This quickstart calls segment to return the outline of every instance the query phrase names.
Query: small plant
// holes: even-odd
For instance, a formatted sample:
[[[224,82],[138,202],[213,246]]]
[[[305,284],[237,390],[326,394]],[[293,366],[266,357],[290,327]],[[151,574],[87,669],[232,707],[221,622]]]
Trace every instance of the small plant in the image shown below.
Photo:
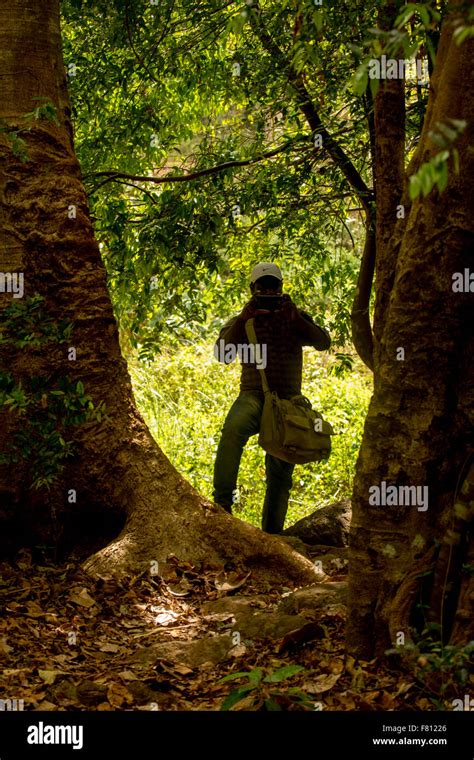
[[[443,192],[448,182],[448,170],[447,161],[451,154],[455,173],[459,174],[459,153],[452,145],[464,130],[466,126],[466,121],[455,119],[448,119],[449,125],[438,122],[435,130],[429,132],[430,139],[442,149],[428,161],[422,164],[416,173],[409,178],[409,196],[412,201],[422,193],[423,197],[427,197],[436,183],[439,193]]]
[[[229,710],[245,700],[245,707],[250,710],[279,711],[293,709],[314,710],[314,704],[303,691],[297,688],[291,688],[285,691],[275,688],[275,684],[285,681],[305,669],[301,666],[295,665],[288,665],[272,671],[261,668],[256,668],[250,671],[233,673],[220,679],[219,683],[240,679],[244,681],[242,685],[230,692],[221,705],[221,711]]]
[[[441,632],[439,624],[430,623],[422,632],[414,643],[410,643],[400,648],[387,650],[386,655],[402,654],[408,667],[412,670],[414,677],[435,696],[434,703],[438,709],[445,709],[442,705],[442,699],[457,695],[460,687],[465,688],[469,681],[469,675],[472,670],[474,650],[474,640],[463,646],[448,644],[444,645],[441,640]]]
[[[20,137],[20,132],[25,130],[15,129],[6,125],[4,121],[0,119],[0,133],[3,133],[11,145],[12,152],[15,157],[19,158],[22,163],[26,163],[29,159],[27,145],[26,141]]]
[[[4,120],[0,120],[0,133],[4,133],[6,137],[10,142],[13,155],[19,159],[23,164],[29,162],[29,155],[26,141],[20,135],[31,132],[31,127],[17,128],[12,127]],[[32,100],[41,101],[37,107],[31,112],[24,114],[24,118],[32,122],[44,120],[48,121],[58,126],[60,125],[56,108],[46,97],[36,97]]]
[[[81,381],[72,381],[68,376],[32,375],[18,379],[10,372],[0,371],[0,409],[5,409],[16,418],[13,432],[4,451],[0,453],[0,464],[14,464],[21,460],[28,461],[32,489],[50,488],[63,468],[65,459],[74,453],[73,441],[68,440],[68,429],[92,420],[101,420],[105,413],[103,401],[95,407]],[[11,346],[24,351],[42,348],[45,344],[54,343],[60,344],[70,340],[72,325],[62,321],[57,323],[44,312],[42,296],[37,295],[22,302],[12,302],[2,313],[2,324],[0,330],[0,347]]]
[[[60,124],[56,108],[46,97],[35,97],[33,100],[41,101],[33,111],[25,114],[25,118],[32,120],[39,121],[43,119],[52,123],[59,127]]]

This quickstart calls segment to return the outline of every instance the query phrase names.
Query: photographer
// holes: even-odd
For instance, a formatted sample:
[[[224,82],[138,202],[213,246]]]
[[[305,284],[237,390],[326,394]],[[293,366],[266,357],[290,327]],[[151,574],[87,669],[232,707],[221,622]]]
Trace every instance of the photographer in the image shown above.
[[[280,398],[290,398],[301,393],[303,346],[311,346],[319,350],[327,350],[330,345],[330,337],[326,330],[316,325],[309,314],[297,308],[288,295],[282,294],[283,279],[279,267],[272,263],[261,263],[253,268],[250,279],[251,300],[245,305],[241,313],[228,321],[221,330],[216,345],[223,340],[226,345],[241,345],[248,342],[245,327],[246,321],[253,318],[258,343],[266,347],[267,364],[266,373],[270,389],[277,392]],[[214,467],[214,501],[230,513],[235,497],[239,466],[244,446],[252,435],[258,434],[264,399],[260,374],[254,362],[242,363],[240,393],[228,413],[223,427]],[[263,510],[262,529],[269,533],[280,533],[283,529],[292,481],[293,464],[277,459],[267,453],[265,457],[266,477],[266,493]]]

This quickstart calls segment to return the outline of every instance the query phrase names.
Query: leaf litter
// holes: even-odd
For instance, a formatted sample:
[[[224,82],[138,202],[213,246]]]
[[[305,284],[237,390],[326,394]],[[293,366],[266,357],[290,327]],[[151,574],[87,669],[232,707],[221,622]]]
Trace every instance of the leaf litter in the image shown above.
[[[62,565],[36,564],[27,550],[22,550],[15,561],[0,563],[0,698],[23,700],[25,710],[171,710],[219,710],[233,685],[218,681],[229,674],[263,668],[269,673],[284,666],[295,665],[303,667],[289,682],[280,683],[283,709],[300,709],[289,696],[296,686],[324,710],[366,710],[437,709],[420,685],[407,678],[407,674],[378,661],[356,663],[344,655],[344,616],[321,611],[283,636],[247,639],[237,631],[239,604],[246,605],[248,614],[274,614],[284,594],[273,589],[265,594],[253,587],[251,574],[214,566],[195,567],[172,556],[156,576],[145,573],[135,577],[109,578],[85,575],[79,564],[70,561]],[[211,613],[200,610],[204,603],[227,601],[235,606]],[[200,661],[193,664],[186,660],[186,647],[192,644],[200,648]],[[235,709],[256,709],[257,702],[249,697],[244,705],[236,705]],[[157,657],[142,659],[143,652],[154,652],[157,645]],[[219,645],[225,656],[214,656],[213,647]],[[345,579],[338,571],[337,581]]]

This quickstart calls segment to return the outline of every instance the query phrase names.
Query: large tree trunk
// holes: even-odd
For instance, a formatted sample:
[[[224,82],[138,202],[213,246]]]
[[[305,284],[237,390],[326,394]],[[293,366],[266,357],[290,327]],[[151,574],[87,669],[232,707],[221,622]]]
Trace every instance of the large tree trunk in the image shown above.
[[[460,173],[456,176],[451,160],[449,182],[443,194],[434,189],[424,200],[421,196],[410,205],[406,189],[403,198],[390,202],[405,204],[406,218],[397,223],[388,245],[383,230],[379,230],[377,252],[380,281],[374,328],[374,392],[367,417],[354,486],[350,554],[350,612],[347,638],[350,653],[368,658],[392,644],[410,640],[410,627],[423,625],[423,614],[416,603],[422,602],[429,607],[428,619],[443,625],[443,639],[468,640],[473,637],[473,576],[461,571],[472,555],[472,522],[474,393],[473,294],[452,292],[453,274],[472,267],[474,198],[472,181],[474,162],[471,146],[474,134],[474,93],[472,77],[473,39],[457,46],[452,36],[452,16],[444,22],[430,94],[430,100],[417,155],[408,170],[409,175],[439,150],[427,133],[449,117],[466,120],[467,127],[456,144],[460,157]],[[428,487],[428,510],[419,512],[418,506],[376,506],[369,502],[370,487],[388,484]],[[378,164],[378,177],[384,170]]]
[[[124,526],[120,535],[86,562],[86,568],[106,574],[123,571],[139,572],[149,568],[150,561],[164,561],[170,552],[191,562],[233,560],[277,581],[304,583],[317,579],[312,564],[274,538],[230,516],[198,495],[180,476],[154,442],[134,403],[129,375],[120,351],[118,333],[106,284],[106,274],[94,236],[77,159],[74,154],[65,69],[61,50],[59,0],[45,0],[33,4],[25,0],[5,0],[0,6],[0,66],[2,86],[0,117],[9,128],[32,126],[31,131],[24,134],[30,159],[24,164],[14,155],[5,134],[0,133],[0,204],[2,227],[0,234],[0,271],[25,273],[25,298],[37,292],[44,296],[49,315],[74,322],[72,344],[77,350],[77,361],[68,361],[67,346],[29,353],[27,362],[23,351],[2,350],[1,371],[10,370],[17,380],[32,374],[67,374],[76,381],[80,379],[96,404],[105,401],[109,420],[86,424],[74,434],[77,452],[50,494],[35,495],[26,487],[27,465],[18,464],[14,472],[0,468],[0,502],[12,511],[22,509],[25,517],[36,527],[53,513],[69,527],[68,540],[80,543],[87,523],[104,523],[111,516]],[[61,126],[45,120],[28,123],[23,116],[38,105],[42,96],[56,107]],[[0,420],[0,448],[5,448],[10,424],[4,411]],[[2,311],[11,300],[11,294],[0,295]],[[69,504],[70,490],[77,492],[77,504]],[[76,218],[69,218],[68,208],[76,206]]]

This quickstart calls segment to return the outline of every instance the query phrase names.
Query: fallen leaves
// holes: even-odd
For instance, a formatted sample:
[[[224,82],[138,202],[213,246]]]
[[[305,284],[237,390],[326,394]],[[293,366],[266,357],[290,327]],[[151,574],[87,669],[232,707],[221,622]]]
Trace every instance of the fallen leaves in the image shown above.
[[[73,589],[69,596],[70,601],[78,605],[88,608],[92,607],[95,603],[95,600],[91,597],[86,588],[80,589]]]
[[[8,645],[7,641],[5,637],[4,637],[0,639],[0,654],[8,654],[13,651],[14,651],[14,648],[9,645]]]
[[[33,707],[34,711],[56,711],[59,709],[57,705],[48,701],[49,700],[46,700],[39,702],[36,707]]]
[[[307,692],[314,695],[323,693],[332,689],[339,679],[342,674],[332,674],[328,675],[322,674],[309,681],[305,681],[302,688]]]
[[[55,681],[57,676],[62,674],[65,672],[61,670],[44,670],[38,669],[38,674],[41,679],[47,684],[52,685]]]
[[[159,610],[157,615],[155,616],[154,621],[156,625],[167,626],[175,622],[180,618],[180,614],[171,610],[162,607],[160,608],[154,608],[154,610]]]
[[[187,579],[183,579],[177,583],[169,583],[167,587],[169,593],[176,597],[185,597],[189,595],[193,587],[191,583]]]
[[[129,670],[123,670],[125,671],[120,671],[118,674],[123,680],[127,682],[137,680],[137,676],[133,671]]]
[[[37,602],[33,601],[28,601],[26,605],[26,614],[31,617],[38,618],[36,617],[41,617],[45,614]]]
[[[216,577],[214,581],[215,586],[221,593],[228,593],[236,590],[242,587],[246,583],[252,572],[247,572],[246,574],[235,572],[226,573],[221,571]]]
[[[228,656],[233,658],[237,658],[241,657],[245,655],[247,651],[247,647],[243,644],[242,643],[234,646],[229,650],[228,655]]]
[[[133,703],[134,697],[125,686],[117,683],[113,683],[109,685],[107,692],[107,698],[112,707],[119,709],[128,704],[129,705]]]
[[[101,652],[105,652],[116,653],[120,651],[120,647],[117,644],[109,643],[108,642],[103,644],[99,648]]]
[[[196,567],[172,557],[159,565],[159,574],[117,579],[86,576],[73,562],[61,567],[35,565],[26,551],[22,553],[21,566],[4,563],[0,566],[0,601],[7,614],[0,618],[0,653],[7,667],[0,671],[1,697],[24,700],[26,710],[219,710],[229,688],[217,681],[234,670],[271,667],[302,666],[291,683],[327,710],[367,710],[436,709],[428,695],[404,673],[387,670],[379,662],[364,663],[348,658],[344,669],[344,620],[340,614],[330,614],[330,604],[314,619],[296,627],[280,640],[274,638],[258,639],[242,633],[242,641],[232,638],[247,604],[275,614],[282,597],[281,590],[271,589],[268,593],[253,589],[248,571],[226,570],[219,564]],[[205,661],[190,667],[183,660],[183,645],[199,646],[206,639]],[[160,660],[141,661],[133,656],[153,649],[154,644],[166,647]],[[281,696],[281,710],[294,709],[289,694]],[[239,709],[257,709],[259,702],[240,703]],[[224,640],[224,659],[215,656]],[[231,595],[240,588],[242,595]]]

